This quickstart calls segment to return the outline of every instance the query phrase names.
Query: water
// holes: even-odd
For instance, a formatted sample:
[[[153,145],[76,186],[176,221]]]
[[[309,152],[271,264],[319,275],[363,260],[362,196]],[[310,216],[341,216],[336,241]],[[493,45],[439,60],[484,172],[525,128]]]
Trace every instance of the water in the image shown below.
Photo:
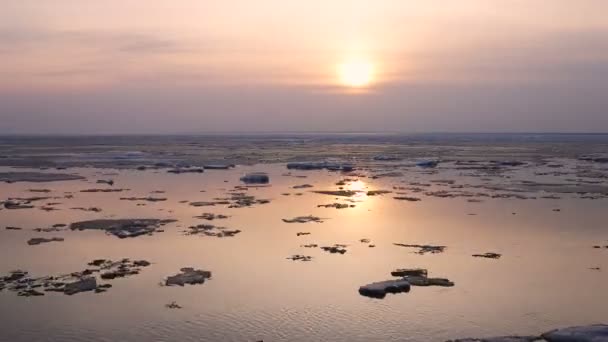
[[[292,171],[289,177],[284,162],[242,165],[230,170],[208,170],[202,174],[168,174],[165,169],[143,171],[86,167],[43,171],[77,173],[88,178],[84,181],[0,184],[1,200],[13,197],[58,196],[55,212],[38,209],[46,201],[36,202],[33,209],[0,210],[1,225],[23,227],[22,231],[0,230],[0,275],[18,268],[40,276],[84,270],[87,262],[97,258],[122,259],[145,259],[154,263],[135,276],[110,282],[114,285],[106,294],[82,293],[71,296],[51,292],[42,297],[22,298],[7,290],[0,292],[0,341],[443,341],[457,337],[539,333],[557,327],[605,322],[608,313],[605,285],[608,280],[608,249],[593,249],[594,244],[608,245],[606,198],[600,187],[595,200],[554,186],[551,193],[527,189],[522,180],[586,186],[607,186],[606,178],[581,178],[581,170],[607,173],[605,166],[572,159],[573,142],[566,144],[568,152],[553,152],[552,160],[538,158],[560,144],[542,141],[542,148],[524,141],[513,146],[502,141],[492,143],[491,150],[508,149],[509,155],[531,161],[527,165],[493,173],[458,169],[453,160],[430,172],[413,166],[408,158],[397,162],[373,162],[368,154],[343,154],[344,159],[359,161],[361,168],[354,176],[328,171]],[[131,218],[172,218],[179,220],[153,235],[122,240],[98,231],[35,232],[31,229],[88,219]],[[384,300],[366,298],[357,293],[360,285],[388,279],[393,268],[426,267],[432,276],[445,277],[455,282],[454,288],[415,287],[407,294],[388,295]],[[194,207],[182,201],[205,201],[224,196],[239,184],[239,177],[250,171],[268,172],[271,186],[250,188],[245,192],[272,201],[247,208]],[[222,238],[183,235],[187,226],[207,222],[193,217],[206,211],[231,216],[211,223],[243,231],[234,237]],[[173,288],[158,285],[186,265],[212,271],[214,277],[205,284]],[[442,198],[424,193],[439,190],[458,191],[463,190],[486,193],[515,193],[536,199],[473,197],[483,202],[469,202],[467,197]],[[391,194],[335,199],[309,190],[337,190],[336,182],[347,177],[346,190],[393,190]],[[392,243],[434,244],[447,246],[445,253],[420,255]],[[312,242],[321,245],[348,244],[346,255],[330,254],[319,249],[299,247]],[[95,180],[112,178],[116,188],[131,189],[121,193],[81,193],[82,189],[110,187]],[[464,142],[456,149],[468,158],[473,154],[486,161],[488,146],[482,154],[476,145]],[[324,223],[288,224],[281,219],[313,214],[324,219]],[[383,151],[388,143],[394,152],[395,142],[356,141],[357,146],[367,145],[362,151]],[[27,246],[28,238],[62,236],[66,241]],[[120,197],[146,196],[167,197],[165,202],[120,201]],[[473,253],[497,252],[504,255],[498,260],[472,258]],[[340,210],[316,206],[336,202],[353,204],[357,207]],[[426,141],[423,155],[455,148],[451,141],[429,151]],[[296,262],[285,259],[295,253],[313,256],[312,262]],[[420,202],[396,201],[397,191],[421,198]],[[373,174],[401,170],[404,176],[372,179]],[[75,207],[102,207],[101,213],[71,210]],[[175,311],[163,307],[174,300],[184,308]],[[318,152],[319,141],[304,143],[305,148]],[[30,193],[28,189],[51,188],[50,194]],[[419,192],[413,190],[415,183],[431,184]],[[338,156],[334,143],[327,143],[326,149]],[[315,185],[309,189],[291,188],[304,183]],[[16,169],[5,165],[0,172],[36,169]],[[559,162],[565,165],[557,170],[546,165]],[[368,237],[376,248],[358,241]],[[503,186],[499,191],[477,185]],[[581,155],[600,146],[579,149]],[[431,181],[453,179],[453,185]],[[23,149],[25,145],[14,144],[9,149]],[[65,192],[73,192],[74,198],[64,198]],[[122,150],[114,140],[112,150]],[[74,148],[64,148],[64,153],[74,153]],[[46,160],[57,159],[41,153]],[[556,170],[564,174],[544,174]],[[297,237],[296,232],[312,233]]]

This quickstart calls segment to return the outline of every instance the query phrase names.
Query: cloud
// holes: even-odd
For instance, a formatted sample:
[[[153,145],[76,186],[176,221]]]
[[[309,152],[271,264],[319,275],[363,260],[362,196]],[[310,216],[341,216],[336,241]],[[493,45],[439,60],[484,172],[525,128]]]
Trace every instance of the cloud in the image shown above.
[[[112,89],[101,89],[72,93],[0,94],[0,111],[5,119],[0,121],[0,132],[27,133],[96,133],[189,133],[223,131],[392,131],[415,132],[435,131],[498,132],[529,131],[579,132],[608,130],[608,99],[599,83],[561,81],[545,84],[392,84],[379,91],[362,96],[314,91],[305,87],[262,85],[251,86],[179,85],[160,83],[128,83]]]
[[[178,39],[167,37],[159,34],[145,33],[117,32],[100,31],[50,30],[22,29],[24,30],[5,29],[0,31],[0,45],[6,51],[25,52],[34,50],[37,48],[46,48],[58,45],[79,46],[98,46],[106,52],[119,52],[140,53],[144,54],[149,53],[172,53],[178,51],[185,51],[184,47],[188,45],[185,42]]]
[[[160,60],[178,55],[182,57],[203,52],[204,48],[193,41],[156,33],[117,31],[71,30],[11,29],[0,29],[0,75],[4,76],[0,81],[0,90],[9,87],[47,87],[53,84],[60,86],[95,84],[106,84],[110,82],[120,82],[125,78],[135,77],[139,74],[164,73],[171,64]]]

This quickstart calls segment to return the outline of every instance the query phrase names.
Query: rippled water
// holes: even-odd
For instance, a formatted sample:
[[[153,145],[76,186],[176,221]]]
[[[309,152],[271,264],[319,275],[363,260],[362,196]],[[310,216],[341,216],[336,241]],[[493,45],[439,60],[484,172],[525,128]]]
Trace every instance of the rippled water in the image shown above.
[[[307,191],[337,189],[336,182],[345,176],[329,171],[295,171],[306,178],[287,177],[284,164],[241,166],[231,170],[209,170],[204,173],[172,175],[162,171],[144,171],[84,169],[69,169],[88,178],[84,181],[0,184],[2,198],[36,196],[27,189],[52,188],[51,196],[63,197],[65,192],[74,192],[74,199],[60,198],[57,212],[37,209],[0,210],[1,225],[23,227],[21,231],[0,230],[0,275],[18,268],[39,276],[83,270],[90,259],[146,259],[153,263],[138,275],[112,281],[113,287],[106,294],[82,293],[72,296],[48,292],[44,297],[21,298],[6,290],[0,293],[0,341],[443,341],[449,338],[509,334],[535,334],[556,327],[600,322],[608,317],[608,300],[605,295],[608,278],[608,249],[592,249],[593,244],[608,244],[608,199],[587,200],[565,195],[560,199],[485,199],[480,203],[471,203],[462,198],[441,198],[419,195],[421,202],[395,201],[394,194],[354,197],[356,207],[342,210],[316,207],[336,201],[334,197]],[[68,231],[38,234],[30,229],[89,218],[177,218],[162,233],[123,240],[99,231]],[[449,278],[457,284],[453,288],[415,287],[407,294],[388,295],[384,300],[361,297],[357,290],[360,285],[388,279],[393,268],[428,267],[430,275]],[[249,171],[268,171],[272,185],[246,190],[257,197],[272,199],[271,203],[246,208],[194,207],[181,201],[204,201],[223,196],[237,184],[240,176]],[[207,211],[229,215],[230,219],[211,222],[243,231],[231,239],[183,235],[185,227],[205,222],[193,217]],[[447,176],[412,171],[399,178],[358,177],[345,187],[357,190],[392,189],[407,183],[441,179]],[[213,278],[201,285],[173,288],[158,285],[185,265],[212,271]],[[398,242],[449,246],[444,253],[419,255],[408,249],[392,245]],[[113,187],[132,189],[123,193],[80,193],[81,189],[103,187],[94,181],[111,177],[116,183]],[[126,196],[146,196],[156,189],[166,191],[167,202],[143,203],[118,200]],[[347,254],[338,255],[299,246],[305,244],[349,244]],[[312,214],[324,218],[324,223],[288,224],[281,219]],[[27,239],[40,236],[62,236],[66,241],[28,247]],[[497,252],[504,254],[500,260],[473,258],[472,253]],[[312,262],[293,262],[285,258],[294,254],[312,255]],[[103,208],[99,214],[68,209],[75,206]],[[178,310],[165,309],[164,305],[174,301],[184,307]],[[295,190],[290,187],[307,182],[315,188]],[[367,237],[377,246],[373,249],[358,241]],[[458,183],[463,179],[456,171],[448,175]],[[295,236],[298,231],[312,232],[305,236]],[[432,188],[442,189],[447,186],[433,183]]]

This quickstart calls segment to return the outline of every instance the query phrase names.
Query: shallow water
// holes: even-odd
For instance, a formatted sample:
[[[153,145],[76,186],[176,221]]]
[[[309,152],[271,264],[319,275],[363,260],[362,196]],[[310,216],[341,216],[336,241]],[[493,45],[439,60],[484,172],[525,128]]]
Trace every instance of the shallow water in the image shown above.
[[[490,176],[487,181],[466,175],[466,171],[444,168],[435,173],[407,166],[402,177],[369,178],[373,174],[396,169],[390,163],[350,175],[326,171],[292,171],[289,177],[284,164],[240,166],[230,170],[208,170],[201,174],[170,174],[163,170],[144,171],[77,168],[62,171],[87,176],[87,181],[0,184],[1,197],[58,196],[56,210],[48,212],[38,209],[46,201],[36,202],[33,209],[0,210],[1,225],[23,227],[21,231],[0,230],[0,275],[19,268],[41,276],[83,270],[92,259],[145,259],[154,263],[135,276],[112,281],[113,287],[106,294],[80,293],[70,297],[56,292],[26,299],[6,290],[0,292],[0,341],[260,341],[442,341],[457,337],[539,333],[552,328],[604,322],[608,314],[605,292],[608,275],[608,249],[593,249],[594,244],[608,245],[608,198],[585,199],[575,194],[559,194],[560,199],[540,198],[549,193],[523,193],[536,199],[479,198],[484,202],[473,203],[464,198],[442,198],[392,188],[427,182],[426,191],[454,188],[431,180],[453,179],[457,185],[493,184],[514,185],[517,179],[527,179],[544,166],[511,170],[508,177]],[[178,220],[154,235],[122,239],[96,231],[33,232],[33,228],[97,218],[173,218]],[[450,278],[456,285],[450,288],[413,287],[409,293],[390,295],[381,300],[359,296],[358,286],[390,278],[393,268],[427,267],[431,276]],[[181,201],[205,201],[224,196],[240,183],[238,178],[248,171],[265,171],[271,176],[270,186],[248,188],[247,193],[272,201],[246,208],[194,207]],[[188,236],[182,232],[190,225],[208,222],[194,217],[207,211],[231,216],[210,223],[243,231],[234,237]],[[314,193],[310,190],[337,190],[336,182],[345,178],[353,179],[344,188],[356,190],[391,190],[395,193],[373,196],[362,194],[350,198],[357,207],[345,209],[317,208],[318,204],[347,203],[348,199]],[[158,285],[186,265],[212,271],[214,277],[203,284],[175,288]],[[392,243],[431,244],[448,246],[444,253],[420,255]],[[95,183],[97,179],[114,179],[114,187],[131,189],[121,193],[81,193],[81,189],[110,187]],[[321,245],[348,244],[346,255],[330,254],[319,249],[299,247],[312,242]],[[282,219],[313,214],[324,219],[323,223],[284,223]],[[64,237],[65,241],[29,246],[25,243],[30,237]],[[120,201],[120,197],[149,196],[168,198],[165,202]],[[471,257],[473,253],[498,252],[504,256],[497,260]],[[393,200],[396,191],[421,198],[419,202]],[[313,256],[312,262],[296,262],[286,259],[295,253]],[[75,207],[101,207],[100,214],[69,209]],[[50,194],[30,193],[28,189],[51,188]],[[174,311],[163,306],[174,301],[184,308]],[[564,159],[566,169],[577,170],[577,163]],[[311,189],[292,189],[293,185],[313,184]],[[371,240],[375,249],[359,241],[364,237]],[[565,182],[570,175],[548,178]],[[73,192],[74,198],[64,198],[65,192]],[[166,191],[161,194],[150,194],[155,190]],[[295,236],[301,231],[312,235]],[[16,171],[5,166],[1,171]]]

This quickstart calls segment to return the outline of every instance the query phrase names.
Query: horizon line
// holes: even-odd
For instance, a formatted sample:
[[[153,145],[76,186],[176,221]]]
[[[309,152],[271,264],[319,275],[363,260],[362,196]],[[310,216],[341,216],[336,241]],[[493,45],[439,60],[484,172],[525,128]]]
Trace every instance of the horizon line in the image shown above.
[[[140,133],[30,133],[0,133],[0,137],[82,137],[143,136],[198,136],[245,135],[252,136],[273,135],[277,136],[282,135],[464,135],[557,135],[608,135],[608,132],[582,132],[574,131],[570,132],[560,131],[480,131],[473,132],[469,131],[432,131],[420,132],[386,131],[218,131],[214,132],[170,132],[164,133],[160,132]]]

